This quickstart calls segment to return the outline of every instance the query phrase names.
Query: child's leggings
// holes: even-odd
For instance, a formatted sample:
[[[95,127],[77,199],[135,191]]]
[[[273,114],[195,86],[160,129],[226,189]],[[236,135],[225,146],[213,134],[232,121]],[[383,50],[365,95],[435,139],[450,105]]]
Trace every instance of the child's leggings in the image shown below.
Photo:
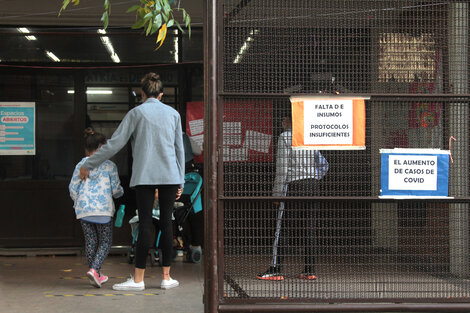
[[[104,224],[91,223],[81,220],[81,225],[83,230],[85,242],[85,250],[87,261],[89,268],[93,268],[98,272],[100,272],[101,267],[110,250],[112,243],[112,237],[113,225],[112,221],[108,223]]]

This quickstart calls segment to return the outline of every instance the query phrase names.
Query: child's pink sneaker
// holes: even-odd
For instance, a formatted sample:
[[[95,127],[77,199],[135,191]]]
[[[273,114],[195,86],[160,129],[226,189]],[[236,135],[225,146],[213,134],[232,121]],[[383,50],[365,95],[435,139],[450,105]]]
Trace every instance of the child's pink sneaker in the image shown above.
[[[102,284],[108,281],[108,276],[100,274],[99,275],[99,280],[100,284]]]
[[[88,277],[91,284],[93,286],[97,288],[99,288],[101,287],[101,283],[99,274],[97,273],[95,269],[91,268],[87,273],[87,277]]]

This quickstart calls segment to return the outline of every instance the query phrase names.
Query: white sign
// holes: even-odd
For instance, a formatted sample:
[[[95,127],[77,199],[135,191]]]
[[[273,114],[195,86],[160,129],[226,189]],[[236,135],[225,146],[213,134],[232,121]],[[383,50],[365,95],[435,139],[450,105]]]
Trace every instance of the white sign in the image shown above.
[[[249,131],[246,131],[245,140],[245,146],[250,149],[256,151],[264,153],[269,153],[269,148],[271,144],[272,135],[266,134],[251,130],[247,130]]]
[[[325,144],[353,144],[353,99],[340,100],[329,99],[327,100],[304,100],[304,142],[306,145]]]
[[[223,122],[223,134],[241,134],[242,132],[242,127],[241,122]]]
[[[389,157],[389,190],[437,190],[437,166],[438,164],[436,155],[391,155]]]
[[[35,102],[0,102],[0,155],[35,155],[36,151],[35,132]]]
[[[204,126],[203,119],[197,119],[199,120],[195,120],[189,121],[189,124],[191,135],[195,136],[196,135],[203,133],[204,129]]]

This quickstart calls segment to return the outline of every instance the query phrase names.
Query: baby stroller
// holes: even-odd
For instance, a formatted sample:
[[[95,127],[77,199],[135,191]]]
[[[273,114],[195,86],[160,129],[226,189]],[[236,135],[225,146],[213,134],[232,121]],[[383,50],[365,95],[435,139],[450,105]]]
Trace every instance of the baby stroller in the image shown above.
[[[185,183],[183,192],[180,198],[175,204],[174,217],[175,215],[175,223],[174,227],[176,240],[180,246],[186,253],[186,260],[189,262],[198,263],[201,261],[202,253],[201,247],[202,225],[202,221],[197,218],[200,217],[196,214],[203,210],[201,196],[203,180],[201,176],[196,172],[190,172],[185,175]]]
[[[177,252],[178,248],[183,248],[186,252],[186,260],[195,263],[199,263],[201,259],[202,253],[199,242],[195,239],[200,237],[201,228],[197,225],[197,221],[192,218],[195,214],[202,211],[202,202],[201,198],[202,186],[202,178],[197,172],[190,172],[185,175],[185,182],[182,195],[175,203],[173,215],[174,225],[174,235],[177,246],[173,251],[173,259],[177,257]],[[153,223],[156,229],[156,237],[154,251],[150,257],[150,262],[151,266],[160,261],[159,254],[159,244],[161,233],[159,229],[158,224],[160,217],[158,206],[152,211]],[[128,264],[134,263],[135,253],[135,248],[138,235],[138,214],[129,221],[131,228],[132,243],[127,255]],[[194,245],[200,246],[195,249]]]
[[[132,242],[127,254],[127,260],[129,264],[133,263],[135,259],[135,254],[136,244],[138,236],[139,230],[138,225],[139,227],[139,219],[138,212],[136,209],[136,215],[128,221],[131,227]],[[158,224],[160,219],[160,212],[158,207],[154,207],[152,211],[152,221],[154,226],[156,230],[156,238],[154,247],[154,251],[150,255],[150,263],[153,267],[155,263],[159,261],[159,255],[158,246],[161,234],[159,230]],[[174,259],[176,256],[176,252],[175,250],[173,257]]]

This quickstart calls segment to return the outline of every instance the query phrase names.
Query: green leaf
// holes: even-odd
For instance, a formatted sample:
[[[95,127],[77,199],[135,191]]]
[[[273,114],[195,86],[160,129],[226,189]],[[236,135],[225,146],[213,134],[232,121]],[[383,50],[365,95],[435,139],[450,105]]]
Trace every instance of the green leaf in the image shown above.
[[[109,23],[108,12],[104,12],[101,18],[101,20],[103,23],[103,28],[106,29]]]
[[[137,22],[133,24],[131,28],[134,29],[139,29],[143,27],[144,27],[144,26],[146,22],[145,20],[141,19],[140,19],[136,21]]]
[[[171,11],[171,8],[168,2],[166,1],[164,1],[164,6],[167,12],[168,10],[168,12]]]
[[[162,23],[162,17],[160,13],[155,19],[154,22],[154,24],[158,26],[157,30],[158,29],[161,27]]]
[[[179,30],[183,33],[185,33],[181,26],[180,25],[177,20],[174,20],[175,24]]]
[[[109,0],[105,0],[104,3],[104,7],[107,11],[109,8]]]
[[[60,9],[58,14],[60,17],[61,12],[66,9],[69,4],[71,0],[63,0],[63,3],[61,9]]]
[[[171,19],[167,22],[167,27],[169,28],[173,26],[174,24],[174,19],[173,18]]]
[[[161,12],[163,13],[161,14],[163,17],[166,23],[167,21],[168,23],[169,18],[169,14],[165,14],[165,12]]]
[[[153,12],[151,11],[147,13],[143,18],[143,19],[147,21],[148,19],[153,18]]]
[[[158,29],[159,31],[159,29],[161,25],[158,25],[154,23],[152,25],[150,34],[153,35]]]
[[[125,12],[128,13],[138,10],[140,7],[139,5],[135,5],[131,7]]]
[[[147,2],[147,0],[140,0],[140,3],[145,5]]]
[[[188,29],[190,26],[191,19],[189,15],[187,15],[187,18],[185,24],[185,25]]]
[[[150,33],[152,28],[153,22],[153,21],[151,18],[148,22],[147,28],[146,31],[146,35],[147,37]]]

